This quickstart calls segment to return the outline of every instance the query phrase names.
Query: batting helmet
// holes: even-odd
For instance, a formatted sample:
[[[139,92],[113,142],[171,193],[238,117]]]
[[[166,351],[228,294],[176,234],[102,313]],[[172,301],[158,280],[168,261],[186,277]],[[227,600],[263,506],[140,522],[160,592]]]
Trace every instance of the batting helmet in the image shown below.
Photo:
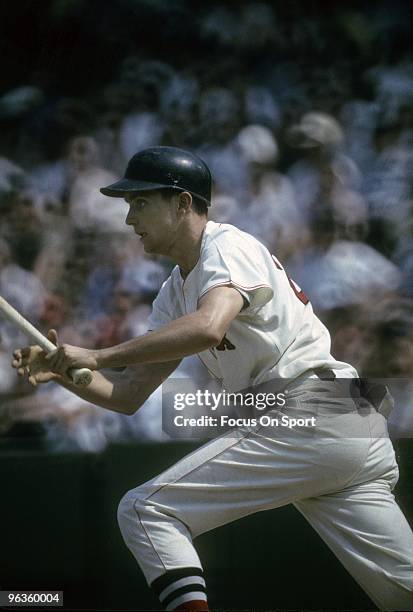
[[[124,197],[129,192],[136,192],[170,188],[188,192],[206,202],[210,207],[211,191],[211,174],[206,164],[196,154],[174,147],[159,146],[145,149],[135,154],[129,161],[124,178],[106,187],[100,189],[102,194],[113,197]]]

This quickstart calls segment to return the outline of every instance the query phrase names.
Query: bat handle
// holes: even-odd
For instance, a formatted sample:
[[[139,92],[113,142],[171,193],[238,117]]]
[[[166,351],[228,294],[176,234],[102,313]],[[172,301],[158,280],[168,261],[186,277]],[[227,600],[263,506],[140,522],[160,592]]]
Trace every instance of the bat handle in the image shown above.
[[[0,312],[14,325],[19,329],[31,340],[45,351],[49,353],[55,350],[56,346],[26,319],[12,306],[2,297],[0,295]],[[76,386],[85,387],[89,385],[93,376],[92,371],[86,368],[81,368],[79,369],[69,369],[68,374]]]
[[[76,386],[81,387],[86,387],[91,383],[93,374],[92,371],[87,368],[71,368],[66,372]],[[53,351],[57,348],[52,342],[37,330],[26,327],[25,333],[44,350],[49,353]]]
[[[70,368],[67,372],[68,375],[72,380],[75,385],[79,387],[86,387],[91,383],[93,374],[91,370],[87,368]],[[50,340],[42,335],[34,335],[33,332],[30,335],[33,341],[37,342],[45,351],[49,353],[53,351],[57,348]],[[26,332],[29,335],[28,329]]]

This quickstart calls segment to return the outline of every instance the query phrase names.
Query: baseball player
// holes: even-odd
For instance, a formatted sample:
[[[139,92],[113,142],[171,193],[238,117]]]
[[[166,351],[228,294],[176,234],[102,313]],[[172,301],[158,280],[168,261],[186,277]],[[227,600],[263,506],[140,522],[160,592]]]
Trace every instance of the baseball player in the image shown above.
[[[317,417],[317,427],[286,428],[243,425],[212,440],[154,479],[126,493],[119,505],[119,525],[125,541],[166,610],[209,610],[202,565],[192,542],[197,535],[257,511],[294,503],[380,610],[413,610],[413,534],[391,492],[399,477],[394,451],[387,434],[385,417],[367,400],[342,391],[357,388],[357,373],[352,366],[335,360],[330,353],[330,334],[314,314],[310,301],[287,275],[280,262],[256,239],[232,226],[206,220],[211,194],[211,176],[205,163],[194,154],[173,147],[155,147],[139,152],[130,161],[123,179],[100,190],[107,196],[124,198],[130,207],[126,220],[143,243],[146,252],[170,256],[177,264],[154,301],[149,333],[113,347],[94,351],[63,344],[47,357],[38,346],[15,350],[13,365],[22,374],[28,371],[31,384],[55,380],[80,396],[107,409],[133,414],[185,357],[196,353],[228,392],[285,381],[286,402],[282,415]],[[66,373],[69,367],[87,367],[93,370],[93,381],[85,391],[74,387]],[[267,415],[280,416],[278,407],[268,407]],[[121,373],[104,369],[125,367]],[[56,332],[48,332],[57,345]]]

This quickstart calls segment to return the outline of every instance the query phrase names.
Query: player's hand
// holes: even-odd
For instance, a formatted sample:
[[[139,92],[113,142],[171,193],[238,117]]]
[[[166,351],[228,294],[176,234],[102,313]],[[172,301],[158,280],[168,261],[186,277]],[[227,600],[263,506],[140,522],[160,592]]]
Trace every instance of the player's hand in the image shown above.
[[[27,376],[30,384],[36,387],[38,383],[46,383],[55,380],[55,381],[64,380],[69,381],[70,379],[57,373],[52,371],[49,364],[46,360],[46,353],[41,347],[34,345],[18,349],[13,352],[12,368],[17,369],[19,376]],[[56,331],[52,329],[47,334],[48,339],[57,345],[58,339]]]
[[[59,346],[45,357],[46,360],[50,369],[55,372],[64,375],[70,368],[87,368],[91,370],[95,370],[98,369],[97,355],[98,351],[86,349],[66,344],[64,344]]]

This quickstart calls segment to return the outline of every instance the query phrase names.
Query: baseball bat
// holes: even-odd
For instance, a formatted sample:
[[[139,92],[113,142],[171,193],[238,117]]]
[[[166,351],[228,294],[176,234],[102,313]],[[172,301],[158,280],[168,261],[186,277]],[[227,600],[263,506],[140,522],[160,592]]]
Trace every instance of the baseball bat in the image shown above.
[[[49,353],[55,350],[56,346],[4,299],[0,295],[0,312],[15,326],[19,329],[31,340],[41,347],[45,351]],[[77,369],[73,368],[68,370],[68,374],[76,386],[83,387],[88,386],[92,379],[92,371],[86,368]]]

